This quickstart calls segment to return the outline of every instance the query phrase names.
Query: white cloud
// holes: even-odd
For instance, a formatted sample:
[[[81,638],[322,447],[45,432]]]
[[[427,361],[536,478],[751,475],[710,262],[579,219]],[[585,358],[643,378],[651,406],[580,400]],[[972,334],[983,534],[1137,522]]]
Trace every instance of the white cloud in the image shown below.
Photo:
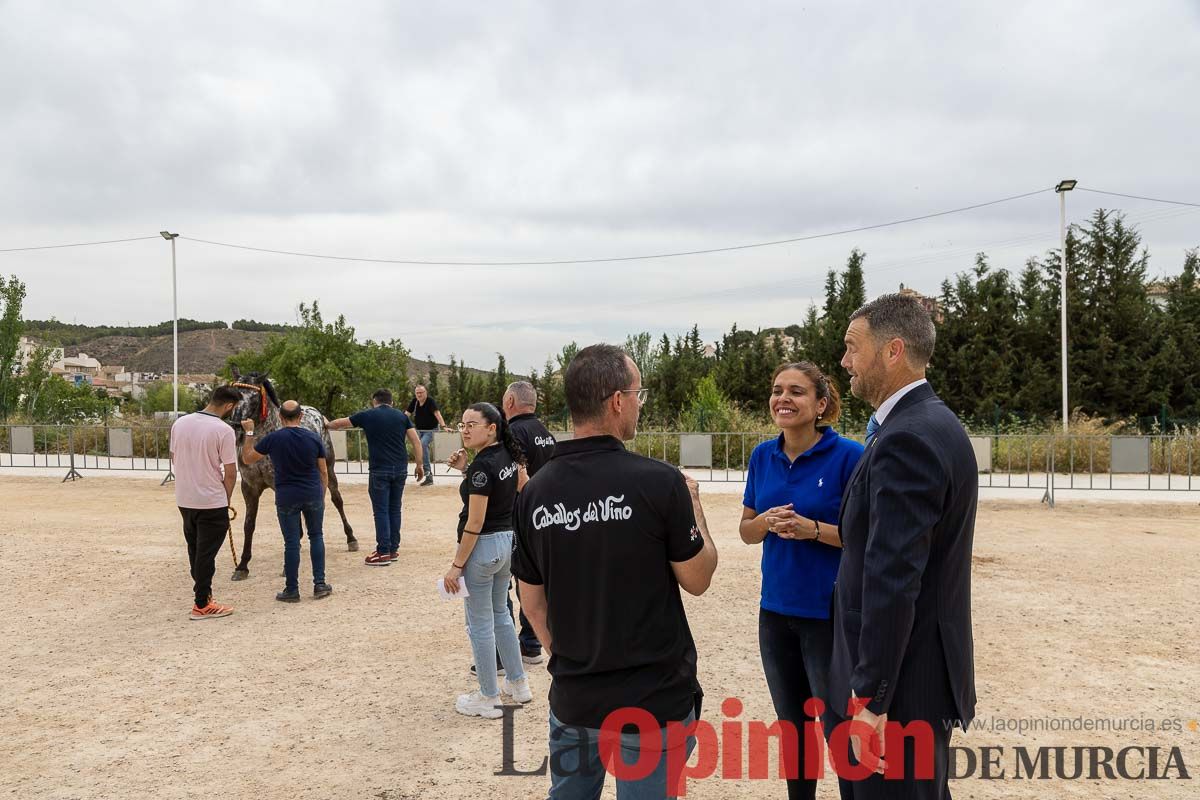
[[[437,260],[536,260],[701,249],[871,224],[1045,187],[1068,175],[1088,186],[1196,201],[1196,182],[1200,16],[1187,0],[1160,0],[1133,6],[1026,3],[988,6],[932,4],[535,4],[351,5],[256,3],[73,5],[10,2],[0,8],[0,147],[0,247],[152,234],[166,226],[190,236],[292,250]],[[421,268],[294,259],[179,242],[181,315],[202,318],[289,320],[297,303],[315,298],[376,339],[402,334],[414,351],[490,365],[500,349],[515,368],[540,364],[567,339],[620,338],[633,330],[682,331],[696,321],[710,339],[735,322],[749,328],[794,322],[852,246],[866,250],[869,291],[892,289],[901,281],[930,292],[985,248],[998,266],[1013,267],[1055,245],[1058,209],[1053,195],[908,226],[789,246],[659,261],[532,268]],[[161,241],[0,256],[0,272],[17,272],[29,285],[28,314],[89,322],[160,321],[171,312],[167,246]],[[1199,245],[1198,215],[1076,192],[1069,199],[1073,220],[1099,205],[1125,208],[1141,220],[1156,272],[1177,270],[1185,247]]]

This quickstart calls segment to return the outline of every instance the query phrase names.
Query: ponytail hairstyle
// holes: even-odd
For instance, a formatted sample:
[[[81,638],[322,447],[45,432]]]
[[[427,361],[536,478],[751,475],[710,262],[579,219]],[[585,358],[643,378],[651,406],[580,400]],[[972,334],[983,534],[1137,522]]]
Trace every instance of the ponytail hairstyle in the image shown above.
[[[814,384],[817,401],[826,400],[827,404],[824,410],[816,420],[815,425],[818,429],[835,425],[841,414],[841,400],[840,393],[835,383],[830,379],[814,364],[808,361],[785,363],[776,369],[772,377],[772,384],[781,373],[786,371],[795,370],[803,373]]]
[[[526,456],[522,447],[512,434],[511,430],[504,416],[495,405],[485,402],[473,404],[467,409],[481,414],[488,424],[493,424],[497,426],[497,439],[507,450],[515,462],[521,465],[526,465]]]

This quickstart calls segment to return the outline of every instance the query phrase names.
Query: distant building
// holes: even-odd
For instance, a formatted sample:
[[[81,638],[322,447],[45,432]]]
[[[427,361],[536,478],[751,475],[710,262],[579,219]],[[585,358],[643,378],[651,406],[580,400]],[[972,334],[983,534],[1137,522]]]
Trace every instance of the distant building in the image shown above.
[[[24,373],[35,353],[38,349],[45,346],[41,341],[28,337],[21,336],[18,341],[17,362],[18,373]],[[52,364],[63,359],[64,355],[63,348],[56,347],[50,349],[49,358]]]
[[[1153,304],[1162,310],[1166,310],[1168,302],[1169,287],[1166,282],[1159,280],[1154,280],[1146,285],[1146,292],[1148,297]]]
[[[898,293],[903,296],[912,297],[918,300],[927,311],[933,319],[935,323],[939,324],[944,320],[944,315],[940,308],[938,301],[934,298],[928,297],[913,289],[905,287],[901,282]]]
[[[81,351],[77,356],[65,357],[58,360],[52,365],[52,371],[68,375],[83,375],[91,378],[99,375],[101,364],[98,360],[89,356]]]

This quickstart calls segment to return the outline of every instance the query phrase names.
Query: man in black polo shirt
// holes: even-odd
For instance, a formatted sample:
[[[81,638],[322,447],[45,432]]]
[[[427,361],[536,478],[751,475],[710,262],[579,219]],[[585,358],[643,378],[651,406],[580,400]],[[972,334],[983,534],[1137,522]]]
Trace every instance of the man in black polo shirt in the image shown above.
[[[556,442],[552,435],[535,415],[537,402],[537,393],[532,384],[526,381],[518,381],[509,385],[502,399],[502,410],[513,435],[522,446],[526,459],[527,474],[532,478],[553,456]]]
[[[424,486],[433,485],[433,472],[431,462],[431,446],[435,432],[439,429],[448,430],[440,410],[435,400],[429,396],[427,388],[422,384],[418,384],[414,391],[414,396],[407,407],[406,412],[418,433],[423,452],[423,465],[425,477],[418,485]]]
[[[515,532],[513,566],[526,612],[544,646],[552,652],[550,702],[551,799],[599,797],[605,777],[599,756],[599,729],[614,710],[635,709],[654,718],[660,736],[621,735],[621,761],[626,764],[657,763],[652,773],[640,780],[618,781],[621,796],[668,797],[667,762],[682,764],[686,753],[666,754],[666,724],[673,722],[691,723],[697,713],[701,691],[697,678],[697,654],[678,588],[697,596],[707,590],[717,563],[716,549],[708,533],[696,485],[671,465],[627,452],[621,442],[633,439],[645,393],[637,365],[618,347],[595,344],[580,351],[567,369],[563,383],[577,438],[557,444],[554,457],[519,494],[513,518]]]
[[[554,456],[555,439],[536,416],[537,394],[532,384],[526,381],[517,381],[508,386],[502,400],[502,410],[513,436],[521,446],[526,458],[527,475],[531,478]],[[519,639],[523,661],[528,664],[540,664],[543,660],[542,647],[522,607],[519,613]],[[510,616],[513,611],[511,596],[508,601]]]

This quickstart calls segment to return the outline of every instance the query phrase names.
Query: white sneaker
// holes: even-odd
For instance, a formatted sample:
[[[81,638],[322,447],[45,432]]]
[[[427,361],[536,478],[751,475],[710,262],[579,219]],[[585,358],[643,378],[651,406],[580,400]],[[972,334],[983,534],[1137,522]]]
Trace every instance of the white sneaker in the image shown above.
[[[489,719],[502,718],[503,712],[496,706],[501,706],[501,699],[498,695],[490,698],[483,695],[477,690],[470,693],[458,696],[455,707],[459,713],[469,716],[477,716]]]
[[[511,696],[514,701],[524,704],[532,701],[533,697],[528,681],[527,677],[515,682],[510,681],[506,678],[503,683],[502,688],[502,693]]]

